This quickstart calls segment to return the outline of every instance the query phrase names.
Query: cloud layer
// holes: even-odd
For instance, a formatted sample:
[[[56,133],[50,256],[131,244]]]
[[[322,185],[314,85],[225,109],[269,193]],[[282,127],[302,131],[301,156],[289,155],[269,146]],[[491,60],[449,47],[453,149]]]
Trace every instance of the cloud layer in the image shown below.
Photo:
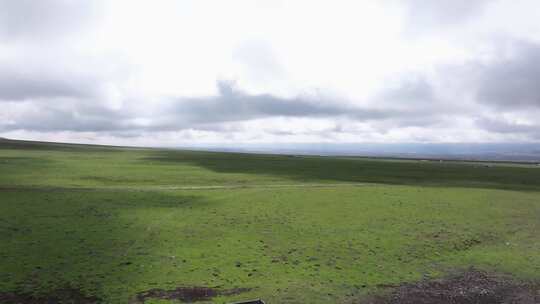
[[[90,3],[69,0],[19,1],[0,1],[0,136],[50,140],[66,140],[121,144],[173,145],[208,142],[494,142],[540,142],[540,91],[537,81],[540,77],[540,25],[533,21],[540,6],[534,1],[455,1],[427,3],[423,1],[339,1],[333,4],[314,1],[297,2],[233,1],[226,5],[216,1],[179,2],[166,0],[150,7],[141,3],[97,1]]]

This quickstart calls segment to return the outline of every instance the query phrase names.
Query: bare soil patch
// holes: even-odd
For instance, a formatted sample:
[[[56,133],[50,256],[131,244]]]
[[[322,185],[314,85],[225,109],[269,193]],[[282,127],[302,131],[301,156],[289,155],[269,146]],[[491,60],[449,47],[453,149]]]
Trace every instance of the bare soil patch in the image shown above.
[[[359,303],[372,304],[540,304],[540,285],[531,283],[518,282],[506,276],[489,274],[485,272],[473,269],[471,269],[462,274],[442,279],[432,280],[426,280],[415,283],[407,283],[394,288],[388,295],[376,296]]]
[[[47,294],[40,295],[36,295],[14,292],[4,292],[0,293],[0,303],[19,304],[54,304],[58,303],[67,304],[96,304],[101,303],[100,299],[96,297],[83,294],[80,290],[72,288],[64,288],[55,290]]]
[[[139,293],[129,302],[132,304],[145,303],[146,300],[152,299],[173,300],[177,300],[189,303],[208,300],[217,296],[224,295],[222,296],[234,295],[251,290],[247,288],[239,288],[222,290],[208,287],[179,287],[173,290],[153,289]]]

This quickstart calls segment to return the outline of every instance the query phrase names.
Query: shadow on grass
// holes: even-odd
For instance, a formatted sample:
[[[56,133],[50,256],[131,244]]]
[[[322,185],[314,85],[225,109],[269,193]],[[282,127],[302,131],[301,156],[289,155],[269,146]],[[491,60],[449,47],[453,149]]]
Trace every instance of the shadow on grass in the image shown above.
[[[405,185],[439,186],[487,188],[494,188],[512,190],[540,190],[540,168],[534,168],[519,166],[490,166],[479,163],[437,162],[431,161],[406,161],[363,159],[354,159],[323,157],[302,157],[279,155],[266,155],[231,153],[180,151],[157,151],[143,160],[158,161],[166,163],[185,163],[206,168],[218,173],[237,173],[280,177],[302,182],[357,182]]]
[[[198,208],[204,208],[211,203],[196,196],[188,196],[169,193],[147,192],[44,191],[0,191],[0,299],[4,296],[16,299],[64,299],[66,289],[76,295],[83,295],[90,299],[100,299],[104,302],[125,302],[135,294],[153,287],[155,277],[149,277],[152,265],[164,261],[170,264],[169,257],[161,257],[156,251],[163,250],[163,240],[159,233],[170,233],[173,228],[161,224],[160,219],[168,214],[182,215]],[[178,247],[174,240],[167,240]]]

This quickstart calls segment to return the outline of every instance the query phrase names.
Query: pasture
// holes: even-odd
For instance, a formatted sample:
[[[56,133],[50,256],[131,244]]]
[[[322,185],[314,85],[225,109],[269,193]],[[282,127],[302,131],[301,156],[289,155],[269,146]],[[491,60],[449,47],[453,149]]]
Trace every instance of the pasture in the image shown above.
[[[361,303],[368,294],[385,292],[386,287],[428,278],[437,278],[472,267],[491,273],[507,274],[519,280],[540,281],[540,167],[526,164],[455,162],[247,154],[76,145],[0,140],[0,300],[58,299],[68,303],[169,303],[182,300],[215,303],[226,303],[243,299],[262,298],[268,303]],[[200,297],[183,298],[183,288],[199,291]]]

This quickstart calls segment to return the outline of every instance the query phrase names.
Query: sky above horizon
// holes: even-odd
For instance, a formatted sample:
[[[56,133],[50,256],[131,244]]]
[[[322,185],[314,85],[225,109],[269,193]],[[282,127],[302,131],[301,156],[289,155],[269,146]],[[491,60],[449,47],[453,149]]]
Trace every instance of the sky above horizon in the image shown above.
[[[337,143],[540,142],[540,2],[533,0],[381,0],[365,1],[267,0],[193,1],[159,0],[153,1],[125,0],[0,0],[0,137],[54,141],[147,146],[179,146],[224,143]]]

